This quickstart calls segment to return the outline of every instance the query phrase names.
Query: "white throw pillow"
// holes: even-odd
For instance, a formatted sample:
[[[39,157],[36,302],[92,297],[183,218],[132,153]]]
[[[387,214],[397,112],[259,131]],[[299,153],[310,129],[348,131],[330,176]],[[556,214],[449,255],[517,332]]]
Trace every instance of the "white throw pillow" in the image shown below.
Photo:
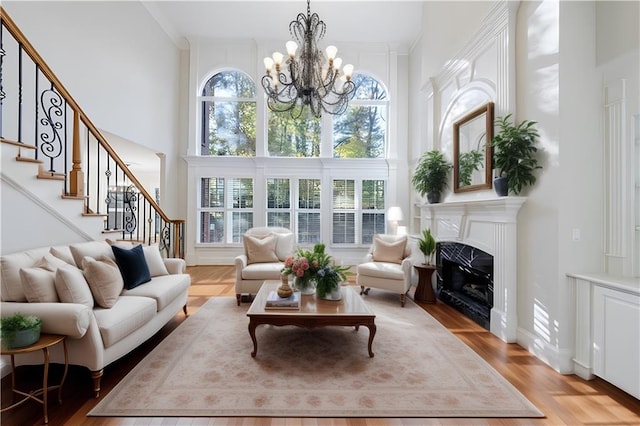
[[[28,302],[33,303],[60,302],[55,287],[55,272],[38,267],[33,268],[20,268],[20,274],[24,292]]]
[[[110,308],[114,306],[124,287],[124,282],[118,266],[110,257],[102,256],[97,259],[86,256],[82,261],[85,278],[89,286],[95,302],[99,306],[105,308]]]
[[[373,260],[379,262],[397,263],[398,264],[402,263],[404,257],[405,247],[408,239],[405,237],[393,242],[383,240],[380,236],[376,235],[374,237],[373,254]]]
[[[44,269],[48,271],[54,272],[60,267],[67,265],[67,263],[50,253],[47,253],[33,266]]]
[[[248,264],[257,263],[278,262],[279,260],[275,250],[276,246],[276,239],[274,235],[270,235],[263,238],[258,238],[247,235],[243,235],[243,240]]]
[[[293,255],[294,233],[273,233],[276,237],[276,246],[275,250],[277,256],[280,261],[285,261],[287,257]]]
[[[97,259],[101,256],[105,256],[113,260],[115,260],[111,247],[106,241],[91,241],[81,243],[73,244],[69,246],[71,253],[73,256],[75,263],[79,268],[84,269],[83,262],[84,257],[92,257],[93,259]]]
[[[76,303],[85,305],[90,308],[94,308],[94,301],[92,293],[83,273],[81,270],[72,265],[67,265],[58,268],[55,274],[55,287],[61,302],[66,303]]]
[[[149,245],[143,245],[143,252],[151,277],[161,276],[170,274],[169,273],[160,252],[158,244],[153,244]],[[120,248],[130,250],[137,245],[131,243],[107,239],[106,241],[112,246],[115,246]]]
[[[61,260],[70,265],[77,266],[70,249],[69,246],[55,246],[50,248],[49,252],[55,257]]]

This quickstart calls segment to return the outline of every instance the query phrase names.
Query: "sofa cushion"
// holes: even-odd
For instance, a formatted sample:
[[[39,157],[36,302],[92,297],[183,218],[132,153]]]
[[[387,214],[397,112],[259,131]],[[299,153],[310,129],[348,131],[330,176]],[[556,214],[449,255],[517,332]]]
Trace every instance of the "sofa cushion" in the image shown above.
[[[156,304],[153,299],[144,297],[120,296],[110,309],[105,309],[98,307],[94,308],[94,313],[105,348],[107,348],[118,342],[130,334],[151,321],[156,314]]]
[[[20,274],[24,292],[28,302],[33,303],[60,302],[55,287],[55,273],[41,267],[34,267],[32,268],[20,268]]]
[[[247,280],[259,280],[257,279],[268,280],[272,279],[275,280],[279,280],[281,276],[281,271],[285,264],[281,262],[274,262],[272,263],[260,263],[250,264],[245,267],[242,271],[242,279]]]
[[[26,302],[27,301],[23,288],[20,273],[20,268],[32,267],[49,251],[49,247],[44,247],[1,256],[0,262],[0,271],[1,297],[2,301]]]
[[[75,263],[79,268],[84,269],[83,262],[84,257],[90,257],[97,260],[101,256],[105,256],[113,260],[115,259],[110,246],[106,241],[90,241],[88,242],[78,243],[70,245],[69,248]]]
[[[150,281],[151,277],[141,244],[129,249],[125,249],[115,246],[111,246],[115,259],[124,281],[124,288],[131,289]]]
[[[387,279],[404,280],[404,275],[401,265],[396,263],[382,262],[368,262],[357,265],[357,275],[368,276]]]
[[[404,236],[394,241],[386,241],[378,235],[375,235],[374,238],[372,255],[374,261],[379,262],[402,263],[403,258],[408,237]]]
[[[248,235],[244,235],[243,240],[248,264],[259,263],[278,262],[279,260],[276,251],[276,238],[273,234],[262,238],[255,237]]]
[[[91,291],[82,271],[76,267],[71,265],[66,265],[58,268],[55,273],[55,285],[60,301],[64,303],[75,303],[82,304],[90,308],[94,307],[94,300]]]
[[[122,294],[129,296],[142,296],[151,298],[155,300],[157,305],[157,310],[161,311],[178,297],[183,294],[190,284],[190,276],[187,274],[179,274],[177,275],[172,275],[160,276],[152,278],[150,282],[144,285],[128,290],[124,290]]]
[[[99,306],[105,308],[109,308],[113,307],[124,287],[123,279],[119,269],[115,262],[108,257],[102,256],[96,259],[86,256],[83,261],[84,276],[89,286],[95,302]]]

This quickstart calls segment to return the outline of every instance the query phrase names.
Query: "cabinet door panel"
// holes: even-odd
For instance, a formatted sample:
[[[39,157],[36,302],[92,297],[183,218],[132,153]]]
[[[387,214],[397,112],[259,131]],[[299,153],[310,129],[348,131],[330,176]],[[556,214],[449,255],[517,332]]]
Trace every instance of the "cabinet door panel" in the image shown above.
[[[594,291],[593,321],[594,339],[593,353],[594,359],[594,374],[608,381],[640,399],[640,297],[606,288],[595,286]]]

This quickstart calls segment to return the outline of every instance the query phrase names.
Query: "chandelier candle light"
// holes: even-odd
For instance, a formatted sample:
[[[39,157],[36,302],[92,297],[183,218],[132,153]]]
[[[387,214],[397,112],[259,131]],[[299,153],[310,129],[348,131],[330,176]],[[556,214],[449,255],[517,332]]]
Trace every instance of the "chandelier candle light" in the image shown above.
[[[343,59],[336,57],[337,48],[331,45],[326,48],[327,59],[316,43],[324,36],[326,26],[316,13],[310,14],[310,0],[307,0],[307,14],[299,13],[296,19],[289,24],[289,31],[294,40],[286,43],[288,57],[285,61],[283,53],[276,52],[270,57],[263,59],[267,74],[262,77],[262,85],[267,96],[267,104],[270,110],[277,112],[289,111],[294,118],[300,117],[305,106],[309,107],[314,116],[319,117],[323,111],[332,114],[341,114],[347,109],[349,99],[355,90],[355,85],[351,80],[354,66],[350,64],[344,65],[341,76],[340,67]],[[296,54],[299,46],[301,51]]]

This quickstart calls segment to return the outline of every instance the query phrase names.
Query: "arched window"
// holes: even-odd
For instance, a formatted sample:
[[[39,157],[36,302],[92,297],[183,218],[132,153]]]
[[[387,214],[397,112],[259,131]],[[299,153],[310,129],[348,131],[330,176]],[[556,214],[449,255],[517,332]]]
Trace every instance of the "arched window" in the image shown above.
[[[232,156],[255,156],[256,148],[256,91],[255,84],[252,79],[241,71],[233,70],[217,72],[205,84],[201,95],[202,109],[201,155]]]
[[[333,157],[338,158],[384,158],[386,154],[388,100],[386,91],[381,83],[373,77],[363,74],[356,74],[352,77],[357,89],[345,113],[333,117]]]

